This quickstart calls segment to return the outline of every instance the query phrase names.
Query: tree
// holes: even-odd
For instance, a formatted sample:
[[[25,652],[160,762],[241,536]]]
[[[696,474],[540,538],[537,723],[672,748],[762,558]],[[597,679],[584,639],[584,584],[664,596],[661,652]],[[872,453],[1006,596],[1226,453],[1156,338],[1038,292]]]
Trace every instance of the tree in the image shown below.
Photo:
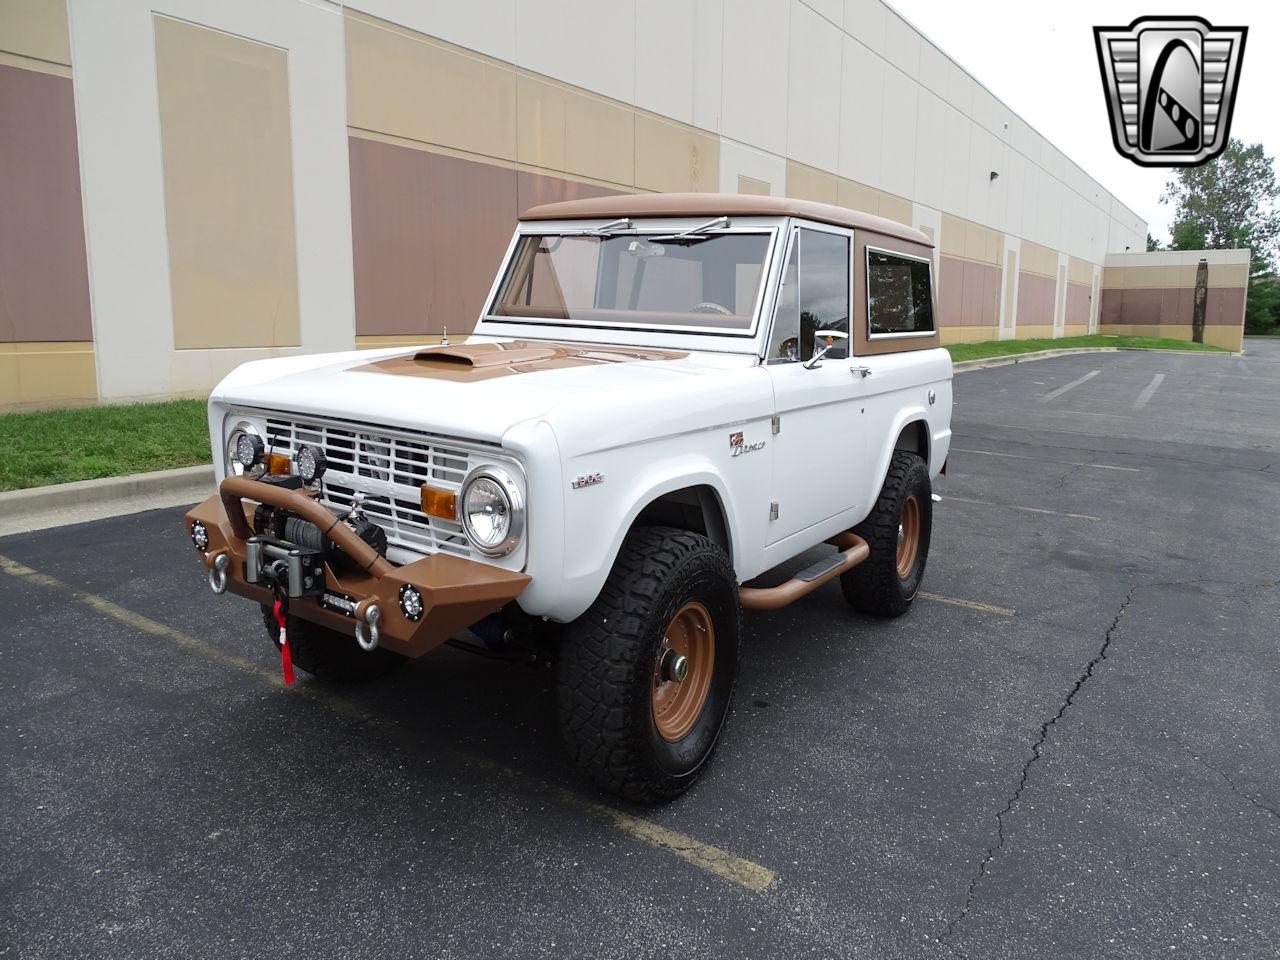
[[[1149,232],[1148,231],[1146,241],[1146,248],[1147,252],[1154,252],[1164,250],[1162,243]]]
[[[1246,325],[1250,332],[1266,332],[1280,322],[1280,295],[1275,272],[1275,261],[1280,235],[1280,210],[1276,210],[1280,194],[1274,160],[1266,155],[1261,144],[1246,145],[1233,138],[1224,153],[1214,160],[1197,167],[1183,168],[1167,185],[1160,202],[1174,204],[1171,250],[1251,248],[1251,260]]]

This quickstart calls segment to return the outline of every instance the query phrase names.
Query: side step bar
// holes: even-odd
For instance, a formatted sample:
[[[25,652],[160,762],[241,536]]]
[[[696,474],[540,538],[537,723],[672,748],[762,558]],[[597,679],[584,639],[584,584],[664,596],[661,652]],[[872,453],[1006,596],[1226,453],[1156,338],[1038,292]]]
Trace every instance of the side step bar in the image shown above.
[[[840,552],[831,557],[825,558],[796,574],[789,580],[775,587],[765,588],[741,587],[740,598],[743,608],[751,610],[775,610],[787,605],[814,591],[837,576],[851,569],[868,558],[870,550],[868,544],[859,536],[848,532],[839,534],[826,541],[838,547]]]

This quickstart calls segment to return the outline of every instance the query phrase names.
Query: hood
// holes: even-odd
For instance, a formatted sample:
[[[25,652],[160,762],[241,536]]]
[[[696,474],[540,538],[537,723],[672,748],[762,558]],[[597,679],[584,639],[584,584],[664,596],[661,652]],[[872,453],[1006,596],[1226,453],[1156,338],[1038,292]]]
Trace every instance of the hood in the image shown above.
[[[431,431],[497,443],[514,424],[549,416],[556,408],[567,404],[576,410],[628,401],[642,403],[656,392],[685,393],[693,380],[713,372],[755,366],[755,357],[549,341],[505,341],[267,360],[241,366],[215,389],[212,399],[223,404],[291,412]]]

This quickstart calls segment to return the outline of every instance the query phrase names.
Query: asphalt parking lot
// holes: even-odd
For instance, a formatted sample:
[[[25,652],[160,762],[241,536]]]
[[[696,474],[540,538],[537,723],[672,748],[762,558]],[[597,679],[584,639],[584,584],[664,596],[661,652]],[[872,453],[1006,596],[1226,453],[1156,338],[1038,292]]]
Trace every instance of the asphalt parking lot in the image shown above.
[[[0,956],[27,957],[950,957],[1275,957],[1280,946],[1280,418],[1280,345],[1249,342],[1245,358],[1128,353],[1069,356],[959,375],[950,474],[941,480],[925,595],[905,618],[885,623],[852,614],[834,583],[788,610],[748,616],[743,668],[727,735],[705,779],[689,794],[663,809],[617,808],[577,783],[558,751],[550,670],[478,658],[447,648],[374,685],[340,690],[304,679],[286,691],[255,611],[240,599],[212,597],[178,525],[182,510],[165,510],[0,539],[0,759]]]

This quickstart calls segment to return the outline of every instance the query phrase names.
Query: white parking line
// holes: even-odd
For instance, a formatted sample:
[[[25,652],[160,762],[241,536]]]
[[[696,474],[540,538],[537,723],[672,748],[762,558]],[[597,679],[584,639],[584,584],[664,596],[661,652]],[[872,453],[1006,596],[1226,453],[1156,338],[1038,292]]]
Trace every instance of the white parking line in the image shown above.
[[[1102,371],[1095,369],[1084,375],[1076,380],[1055,389],[1046,394],[1039,399],[1042,404],[1053,400],[1098,375]]]
[[[920,591],[917,596],[937,602],[958,606],[977,611],[991,613],[1007,617],[1016,616],[1016,610],[989,604]]]
[[[946,496],[943,502],[952,501],[984,505],[1033,513],[1054,515],[1094,522],[1100,522],[1101,518],[1096,516],[1062,512],[1049,509],[1023,506],[952,496]]]
[[[955,447],[951,447],[951,452],[960,452],[1037,462],[1045,462],[1045,458],[1037,458],[990,451],[986,451]],[[1139,468],[1132,468],[1092,463],[1084,463],[1054,459],[1051,462],[1102,469],[1130,472],[1140,472]]]
[[[1165,378],[1165,374],[1161,373],[1155,375],[1149,385],[1145,387],[1135,401],[1133,405],[1135,409],[1139,409],[1145,406],[1152,398]]]

